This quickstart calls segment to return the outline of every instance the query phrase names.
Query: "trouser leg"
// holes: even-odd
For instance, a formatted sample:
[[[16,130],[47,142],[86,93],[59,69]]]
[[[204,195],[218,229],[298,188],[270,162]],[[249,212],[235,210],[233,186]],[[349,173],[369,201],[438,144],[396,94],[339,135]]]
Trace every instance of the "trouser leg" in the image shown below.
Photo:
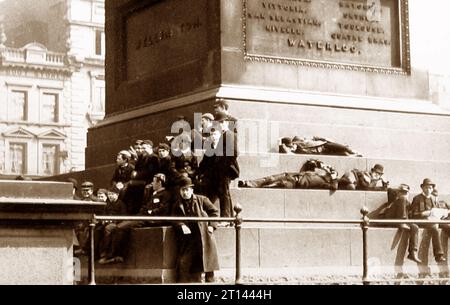
[[[230,192],[230,179],[228,178],[222,178],[220,182],[219,187],[218,193],[220,202],[220,216],[223,217],[233,217],[233,207]]]
[[[418,225],[414,224],[410,224],[409,227],[410,227],[409,236],[409,245],[408,252],[411,253],[417,253],[418,249],[418,245],[419,229]]]
[[[436,224],[431,224],[429,225],[425,225],[424,228],[428,230],[431,234],[432,238],[433,249],[433,253],[435,257],[441,256],[444,254],[441,241],[440,238],[439,226]]]

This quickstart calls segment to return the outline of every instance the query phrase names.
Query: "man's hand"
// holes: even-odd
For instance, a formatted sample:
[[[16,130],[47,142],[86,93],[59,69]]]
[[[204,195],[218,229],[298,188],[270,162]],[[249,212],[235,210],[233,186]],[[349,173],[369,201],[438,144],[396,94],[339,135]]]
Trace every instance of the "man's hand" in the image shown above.
[[[425,211],[421,212],[421,216],[423,217],[427,217],[431,216],[431,211],[429,210],[427,211]]]
[[[183,234],[187,235],[191,234],[191,230],[186,225],[182,225],[181,228],[183,232]]]
[[[209,233],[213,233],[214,232],[214,228],[212,226],[208,226],[208,231]]]
[[[116,184],[116,188],[120,190],[122,190],[124,188],[124,184],[121,182],[117,182]]]

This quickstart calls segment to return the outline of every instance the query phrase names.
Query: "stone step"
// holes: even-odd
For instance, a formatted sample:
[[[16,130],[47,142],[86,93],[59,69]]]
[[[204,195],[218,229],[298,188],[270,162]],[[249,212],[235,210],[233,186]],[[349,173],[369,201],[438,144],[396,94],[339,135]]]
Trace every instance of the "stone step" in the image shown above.
[[[354,277],[357,281],[362,275],[363,254],[362,233],[361,228],[279,228],[242,228],[241,233],[241,259],[242,275],[244,279],[254,276],[294,277],[299,278],[307,276],[313,278],[338,276],[343,277]],[[150,228],[144,229],[132,230],[125,263],[105,266],[96,264],[96,272],[99,282],[112,283],[116,280],[149,283],[173,281],[175,262],[174,253],[176,246],[171,228]],[[393,277],[401,271],[416,276],[420,273],[439,273],[448,272],[448,264],[438,265],[434,262],[428,234],[421,230],[419,257],[425,262],[420,266],[406,259],[408,235],[393,228],[369,228],[368,233],[368,251],[369,277],[379,278],[380,275]],[[235,265],[235,229],[221,228],[215,232],[221,269],[217,274],[220,277],[234,277]],[[448,244],[448,237],[442,233],[443,245],[447,256]],[[82,260],[83,274],[87,272],[87,261]]]
[[[356,168],[364,170],[370,170],[375,164],[379,163],[384,166],[384,177],[390,182],[390,186],[394,187],[402,183],[407,183],[411,188],[411,193],[416,193],[421,192],[420,185],[425,177],[431,178],[436,184],[441,194],[450,193],[450,175],[446,174],[450,171],[450,162],[438,161],[425,161],[385,159],[363,158],[336,156],[314,155],[290,155],[274,153],[259,153],[255,154],[245,153],[239,156],[239,162],[241,173],[239,180],[245,180],[265,177],[265,176],[287,172],[298,172],[301,166],[309,159],[318,159],[330,165],[336,169],[341,177],[347,171]],[[237,185],[236,181],[233,185]]]
[[[403,159],[418,160],[449,160],[450,154],[450,116],[388,111],[378,111],[341,107],[324,107],[308,105],[272,103],[252,101],[246,102],[237,101],[230,103],[230,112],[240,118],[238,128],[240,137],[239,141],[242,152],[272,152],[277,150],[277,140],[282,137],[290,137],[297,136],[304,137],[319,136],[333,139],[340,143],[346,144],[363,154],[371,158]]]
[[[340,190],[333,193],[327,190],[279,189],[259,189],[239,188],[241,189],[231,189],[232,199],[235,204],[238,203],[242,206],[243,210],[242,214],[244,218],[273,218],[282,219],[286,218],[315,219],[351,219],[349,220],[361,219],[362,216],[360,212],[361,208],[367,207],[370,212],[369,217],[377,217],[377,211],[383,203],[387,202],[387,194],[383,192],[346,191]],[[450,195],[444,193],[439,199],[450,202]],[[255,227],[260,225],[253,223],[247,223],[245,226]],[[286,224],[286,226],[291,226],[291,224]],[[306,224],[303,226],[311,226]]]

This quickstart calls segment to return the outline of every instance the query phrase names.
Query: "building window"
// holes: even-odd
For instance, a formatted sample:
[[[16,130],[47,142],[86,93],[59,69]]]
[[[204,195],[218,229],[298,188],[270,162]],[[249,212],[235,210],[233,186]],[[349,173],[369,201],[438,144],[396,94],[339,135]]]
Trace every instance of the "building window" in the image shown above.
[[[54,175],[59,174],[59,164],[58,160],[59,150],[59,145],[51,144],[44,144],[42,147],[42,171],[44,175]]]
[[[41,121],[47,123],[55,123],[59,121],[58,114],[58,95],[56,94],[44,93],[43,96]]]
[[[9,149],[10,169],[11,173],[14,174],[26,174],[26,144],[22,143],[10,143]]]
[[[105,35],[104,31],[98,30],[96,30],[95,39],[95,54],[99,56],[104,56],[105,54]]]
[[[11,97],[8,109],[8,119],[12,121],[26,121],[27,119],[27,91],[22,91],[15,90],[11,91]]]

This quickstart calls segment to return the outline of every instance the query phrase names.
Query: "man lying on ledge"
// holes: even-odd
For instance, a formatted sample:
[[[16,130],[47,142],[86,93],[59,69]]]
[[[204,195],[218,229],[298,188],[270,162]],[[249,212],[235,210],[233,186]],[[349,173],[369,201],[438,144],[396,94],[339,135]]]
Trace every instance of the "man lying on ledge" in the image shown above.
[[[281,139],[279,147],[279,153],[292,154],[292,153],[299,154],[311,154],[332,155],[349,156],[362,157],[362,155],[354,151],[346,145],[340,144],[332,140],[326,138],[318,137],[306,138],[302,138],[295,136],[292,140],[287,137]]]
[[[350,190],[380,191],[386,191],[390,183],[383,178],[384,172],[384,167],[380,164],[375,164],[371,171],[363,171],[358,169],[354,169],[344,174],[339,181],[339,189]]]
[[[338,174],[331,166],[327,165],[320,161],[316,160],[308,160],[303,166],[298,173],[285,173],[266,177],[254,180],[245,180],[237,182],[239,187],[258,188],[287,188],[294,189],[292,188],[311,189],[325,189],[336,190],[338,186]]]

